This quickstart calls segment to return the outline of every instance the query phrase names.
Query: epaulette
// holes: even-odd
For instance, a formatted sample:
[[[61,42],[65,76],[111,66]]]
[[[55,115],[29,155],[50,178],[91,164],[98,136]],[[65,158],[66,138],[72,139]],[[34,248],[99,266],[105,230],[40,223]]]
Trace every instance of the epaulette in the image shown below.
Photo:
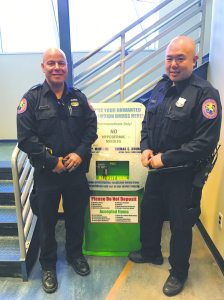
[[[78,93],[76,92],[81,93],[82,93],[81,90],[78,89],[73,87],[68,87],[68,92],[72,94],[74,93]]]
[[[163,74],[162,77],[162,79],[169,80],[170,80],[167,74]]]
[[[37,84],[33,86],[29,89],[29,91],[37,89],[41,87],[43,85],[41,84]]]
[[[202,88],[207,88],[205,87],[211,86],[210,82],[209,82],[206,80],[196,75],[194,75],[193,80],[191,82],[192,85]]]
[[[81,90],[77,88],[73,87],[74,90],[78,92],[81,92]]]
[[[164,85],[165,83],[165,85],[172,82],[168,76],[167,74],[163,74],[159,80],[156,84],[155,87],[162,85],[160,84]]]
[[[72,91],[72,95],[76,97],[80,97],[82,99],[86,98],[85,94],[80,90],[81,89],[75,88],[73,86]]]

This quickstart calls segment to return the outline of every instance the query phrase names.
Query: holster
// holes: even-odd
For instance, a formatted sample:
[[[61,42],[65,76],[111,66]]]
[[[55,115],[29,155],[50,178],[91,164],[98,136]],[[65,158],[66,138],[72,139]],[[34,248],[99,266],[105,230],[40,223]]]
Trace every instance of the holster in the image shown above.
[[[212,171],[214,165],[213,165],[211,161],[206,161],[208,162],[202,163],[197,169],[196,167],[195,174],[193,182],[193,185],[198,188],[203,188],[204,185],[208,178],[209,173]]]
[[[215,149],[213,153],[205,159],[197,162],[195,167],[194,169],[195,175],[193,183],[194,186],[198,188],[202,188],[207,180],[209,174],[212,170],[213,169],[218,157],[218,151],[221,145],[218,145]]]
[[[202,188],[200,188],[193,186],[191,196],[191,203],[189,207],[187,208],[187,212],[189,221],[191,224],[191,226],[194,226],[196,222],[197,222],[201,212],[200,204],[202,191]]]

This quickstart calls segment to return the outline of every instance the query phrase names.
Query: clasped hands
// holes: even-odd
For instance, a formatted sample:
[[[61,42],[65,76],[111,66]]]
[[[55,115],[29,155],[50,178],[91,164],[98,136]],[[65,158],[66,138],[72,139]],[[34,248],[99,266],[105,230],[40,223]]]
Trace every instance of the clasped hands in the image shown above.
[[[59,157],[57,165],[52,171],[59,174],[65,171],[71,172],[73,171],[81,164],[82,160],[82,159],[78,154],[74,153],[69,153],[67,156],[63,157]]]
[[[153,168],[155,169],[163,167],[164,165],[161,158],[162,154],[163,153],[159,153],[155,155],[154,155],[152,150],[148,149],[147,149],[142,152],[141,159],[142,165],[145,167]]]

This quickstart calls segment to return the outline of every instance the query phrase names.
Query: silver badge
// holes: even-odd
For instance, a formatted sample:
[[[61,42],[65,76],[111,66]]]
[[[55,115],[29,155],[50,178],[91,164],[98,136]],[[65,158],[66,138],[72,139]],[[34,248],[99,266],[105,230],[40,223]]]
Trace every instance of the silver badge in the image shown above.
[[[183,107],[185,105],[186,99],[185,98],[181,98],[181,97],[177,100],[176,105],[178,107]]]

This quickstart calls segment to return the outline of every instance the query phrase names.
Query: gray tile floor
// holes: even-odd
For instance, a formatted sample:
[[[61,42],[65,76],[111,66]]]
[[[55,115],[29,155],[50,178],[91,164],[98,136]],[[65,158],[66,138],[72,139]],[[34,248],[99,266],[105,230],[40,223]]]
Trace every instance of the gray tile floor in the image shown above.
[[[167,259],[168,255],[168,247],[170,234],[168,222],[164,223],[162,244],[165,261],[162,266],[157,266],[150,264],[135,264],[131,262],[125,257],[110,257],[88,256],[88,260],[91,268],[91,274],[86,277],[82,277],[76,274],[71,267],[65,261],[64,242],[65,234],[64,223],[61,219],[57,224],[56,233],[58,244],[58,257],[57,270],[59,285],[57,292],[53,294],[47,294],[41,289],[39,261],[37,261],[29,277],[29,281],[24,283],[21,279],[5,278],[0,278],[0,300],[17,299],[30,299],[34,300],[38,299],[47,299],[92,300],[156,300],[168,299],[162,292],[162,287],[168,275],[169,264]],[[182,293],[174,297],[174,299],[189,300],[222,300],[224,296],[224,278],[212,255],[208,249],[196,226],[194,232],[193,249],[190,264],[191,263],[189,278]]]

